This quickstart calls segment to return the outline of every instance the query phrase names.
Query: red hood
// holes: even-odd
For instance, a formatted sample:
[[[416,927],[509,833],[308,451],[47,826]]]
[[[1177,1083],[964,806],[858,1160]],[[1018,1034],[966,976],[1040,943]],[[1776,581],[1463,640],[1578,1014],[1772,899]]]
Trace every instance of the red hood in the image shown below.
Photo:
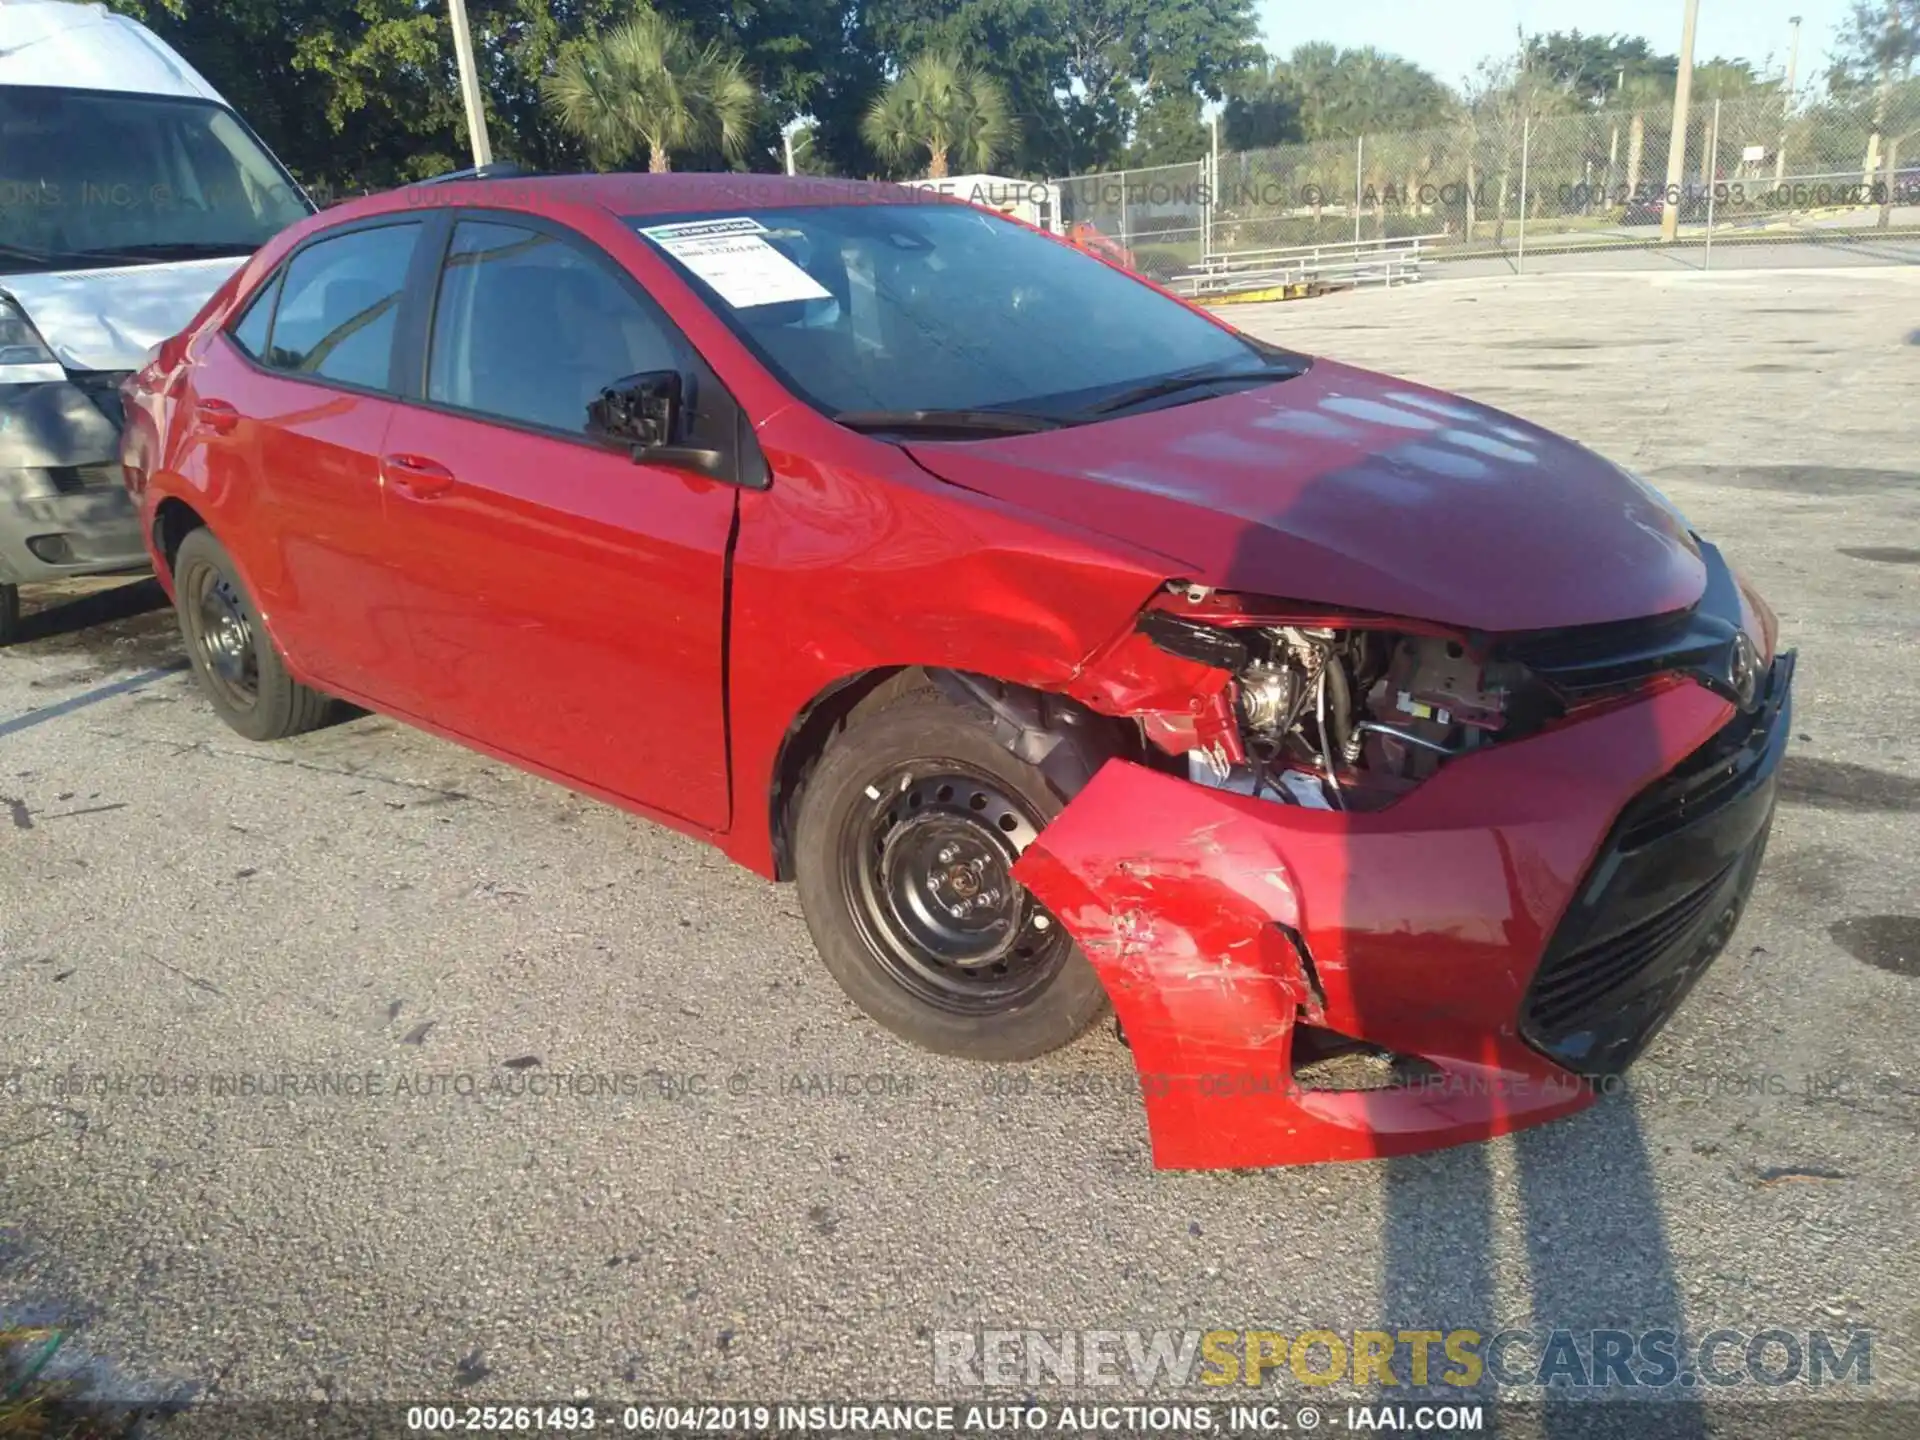
[[[1179,577],[1222,588],[1495,631],[1529,630],[1636,618],[1691,606],[1705,590],[1705,568],[1681,520],[1658,498],[1610,462],[1569,440],[1488,407],[1415,384],[1328,361],[1316,361],[1304,375],[1284,382],[1096,424],[986,441],[913,445],[914,459],[948,482],[1154,550],[1181,562]]]

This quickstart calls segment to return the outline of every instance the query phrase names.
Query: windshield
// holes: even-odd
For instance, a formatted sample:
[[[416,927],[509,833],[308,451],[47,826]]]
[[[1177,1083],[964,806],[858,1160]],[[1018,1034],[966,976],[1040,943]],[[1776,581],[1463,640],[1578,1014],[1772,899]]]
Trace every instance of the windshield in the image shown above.
[[[795,393],[827,413],[1003,410],[1055,415],[1084,410],[1086,403],[1183,371],[1257,371],[1272,364],[1272,353],[1107,266],[1020,225],[965,207],[936,202],[800,208],[732,214],[669,222],[647,217],[630,222],[686,275]]]
[[[0,86],[0,273],[116,264],[142,260],[249,254],[285,226],[312,212],[290,177],[231,112],[209,101],[29,86]]]

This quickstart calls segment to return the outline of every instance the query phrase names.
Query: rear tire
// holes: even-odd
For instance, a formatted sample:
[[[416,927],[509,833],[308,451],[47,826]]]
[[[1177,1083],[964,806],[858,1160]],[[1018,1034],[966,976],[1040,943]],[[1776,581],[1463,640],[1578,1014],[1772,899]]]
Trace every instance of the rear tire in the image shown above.
[[[10,583],[0,583],[0,646],[9,645],[17,639],[21,628],[20,598],[18,585]]]
[[[985,716],[931,687],[910,689],[857,717],[827,748],[800,797],[795,832],[795,870],[802,909],[821,959],[852,1000],[881,1025],[924,1049],[985,1061],[1022,1061],[1070,1043],[1105,1011],[1108,1000],[1099,978],[1066,931],[1006,870],[1065,802],[1036,768],[1016,758],[994,736]]]
[[[200,686],[222,720],[243,737],[258,741],[277,740],[313,729],[326,722],[333,703],[329,697],[292,679],[228,553],[208,529],[190,531],[180,545],[172,565],[176,612],[187,652]]]

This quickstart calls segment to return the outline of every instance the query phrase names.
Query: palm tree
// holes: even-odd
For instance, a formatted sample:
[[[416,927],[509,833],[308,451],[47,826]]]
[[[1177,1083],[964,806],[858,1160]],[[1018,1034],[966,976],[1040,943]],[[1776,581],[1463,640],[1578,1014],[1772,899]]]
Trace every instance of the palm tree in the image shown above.
[[[1630,201],[1637,196],[1645,143],[1645,113],[1648,108],[1671,103],[1673,96],[1672,82],[1664,76],[1649,73],[1631,75],[1616,93],[1618,100],[1631,108],[1625,193]]]
[[[729,160],[740,160],[749,142],[759,94],[737,58],[716,43],[701,45],[684,26],[642,5],[629,21],[569,48],[541,87],[546,104],[561,126],[581,140],[596,164],[619,165],[645,145],[650,172],[667,173],[674,151],[717,150]]]
[[[1004,91],[994,78],[950,54],[938,51],[921,54],[876,98],[861,122],[862,137],[890,165],[907,166],[926,156],[926,177],[937,179],[948,176],[953,159],[969,170],[986,170],[1018,140],[1018,128]]]

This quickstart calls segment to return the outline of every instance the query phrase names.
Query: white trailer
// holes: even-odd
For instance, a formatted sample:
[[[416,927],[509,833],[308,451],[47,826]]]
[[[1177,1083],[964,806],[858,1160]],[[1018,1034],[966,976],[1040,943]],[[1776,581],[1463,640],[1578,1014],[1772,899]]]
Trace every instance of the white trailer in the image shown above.
[[[1061,227],[1058,187],[1044,182],[987,174],[971,174],[904,182],[913,187],[937,191],[1020,219],[1050,232],[1060,232]]]

